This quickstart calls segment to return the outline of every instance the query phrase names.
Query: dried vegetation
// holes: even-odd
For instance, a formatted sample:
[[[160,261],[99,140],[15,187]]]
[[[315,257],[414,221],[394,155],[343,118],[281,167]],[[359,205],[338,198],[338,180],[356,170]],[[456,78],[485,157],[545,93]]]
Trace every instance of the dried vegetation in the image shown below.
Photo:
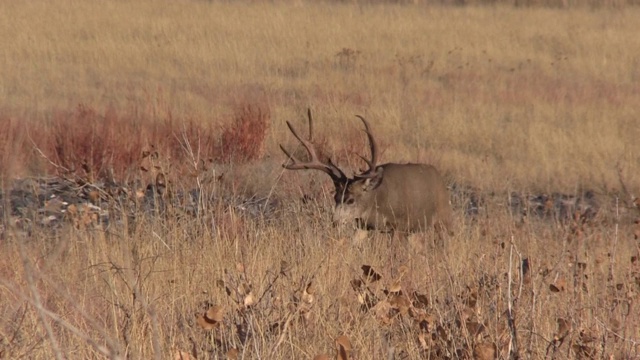
[[[0,206],[0,358],[313,359],[583,359],[640,357],[640,218],[637,176],[640,166],[638,105],[637,10],[630,1],[592,1],[587,8],[571,1],[492,1],[489,7],[482,1],[440,1],[462,7],[427,6],[420,1],[345,4],[301,2],[168,2],[161,7],[155,2],[11,2],[0,5],[0,35],[6,53],[0,60],[0,174],[2,178]],[[315,140],[322,154],[352,168],[364,165],[357,156],[367,146],[351,115],[362,112],[374,125],[384,161],[434,162],[450,179],[456,234],[436,243],[427,233],[402,237],[330,227],[331,184],[316,174],[283,174],[278,144],[287,142],[285,120],[299,119],[310,104],[320,116]],[[34,28],[32,18],[46,19]]]

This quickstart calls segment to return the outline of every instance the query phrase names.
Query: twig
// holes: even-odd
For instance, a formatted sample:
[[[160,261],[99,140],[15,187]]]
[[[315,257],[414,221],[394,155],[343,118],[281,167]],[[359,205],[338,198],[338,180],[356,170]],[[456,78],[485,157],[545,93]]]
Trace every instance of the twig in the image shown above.
[[[514,246],[513,237],[512,237],[511,241],[509,261],[508,280],[508,287],[507,291],[508,301],[508,324],[510,331],[511,335],[509,345],[509,359],[519,359],[518,350],[517,332],[515,325],[515,317],[513,309],[513,301],[511,293],[512,273],[512,258]]]
[[[123,359],[114,348],[108,348],[99,344],[85,333],[63,319],[58,315],[43,307],[42,304],[20,291],[15,284],[11,284],[0,278],[0,283],[16,295],[36,308],[36,309],[42,316],[46,316],[50,318],[55,322],[83,340],[95,349],[97,352],[106,357],[115,360],[123,360]],[[57,358],[64,359],[63,354],[56,354]]]
[[[30,134],[26,134],[32,144],[34,148],[39,154],[40,156],[46,160],[49,164],[53,166],[57,169],[61,169],[65,171],[66,172],[71,172],[71,170],[61,165],[56,163],[49,159],[37,145],[33,139],[31,138]]]
[[[283,326],[282,331],[278,339],[278,340],[271,350],[269,358],[274,358],[274,356],[275,352],[280,345],[281,345],[284,340],[291,321],[300,311],[301,306],[297,306],[296,311],[290,313],[285,322]]]
[[[63,360],[64,357],[61,351],[57,340],[46,316],[45,310],[42,305],[40,295],[35,285],[33,274],[22,245],[20,245],[19,248],[22,259],[24,271],[27,279],[27,284],[31,294],[31,299],[29,299],[36,309],[44,327],[57,360]]]
[[[615,165],[618,173],[619,181],[622,189],[626,197],[628,197],[631,203],[633,203],[635,199],[635,197],[629,191],[627,187],[623,178],[622,169],[621,165],[619,163]],[[631,207],[627,200],[623,200],[627,207]],[[618,201],[617,198],[616,201]]]
[[[262,213],[264,214],[269,203],[269,201],[276,187],[280,181],[286,169],[283,168],[268,193],[263,206]]]

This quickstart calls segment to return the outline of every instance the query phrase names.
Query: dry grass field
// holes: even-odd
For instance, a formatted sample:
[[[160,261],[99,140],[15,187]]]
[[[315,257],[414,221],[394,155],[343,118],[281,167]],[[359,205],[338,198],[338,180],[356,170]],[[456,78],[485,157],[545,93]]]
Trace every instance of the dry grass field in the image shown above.
[[[426,4],[422,1],[372,2],[139,0],[135,1],[32,0],[0,2],[0,216],[0,359],[502,359],[640,359],[640,229],[636,194],[640,194],[640,9],[625,1],[591,1],[587,7],[572,1],[519,1],[461,6]],[[332,187],[328,177],[316,171],[285,171],[279,144],[295,147],[285,120],[303,128],[307,107],[315,113],[315,141],[341,165],[354,170],[364,166],[356,154],[366,152],[366,137],[355,114],[367,117],[382,151],[382,162],[431,162],[444,174],[451,188],[456,234],[436,241],[431,233],[396,235],[331,227]],[[88,194],[86,203],[66,204],[61,223],[51,227],[40,220],[52,211],[53,198],[38,198],[44,209],[11,210],[12,202],[22,190],[37,191],[34,180],[52,176],[73,182],[75,192]],[[193,212],[172,204],[146,212],[137,203],[148,184],[155,202],[168,204],[195,189],[201,197]],[[596,201],[597,210],[574,207],[569,214],[557,212],[556,199]],[[539,211],[513,206],[516,200],[543,199]],[[104,209],[107,218],[85,209]]]

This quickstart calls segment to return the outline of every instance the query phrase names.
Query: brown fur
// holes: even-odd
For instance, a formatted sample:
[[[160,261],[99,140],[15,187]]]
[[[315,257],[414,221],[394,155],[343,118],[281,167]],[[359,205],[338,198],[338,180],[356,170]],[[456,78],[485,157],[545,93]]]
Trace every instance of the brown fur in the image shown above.
[[[385,230],[410,231],[418,231],[428,229],[432,227],[441,228],[451,232],[452,222],[452,212],[449,200],[449,193],[441,176],[434,166],[422,164],[403,164],[389,163],[376,167],[376,177],[368,179],[352,179],[345,183],[335,183],[336,187],[334,221],[342,223],[359,219],[367,228]]]
[[[368,123],[362,116],[357,116],[364,124],[371,150],[371,160],[362,158],[369,166],[369,170],[349,178],[343,171],[330,161],[325,162],[320,160],[312,140],[313,132],[311,110],[308,114],[309,128],[309,138],[305,140],[295,130],[292,123],[286,122],[292,133],[306,149],[309,155],[309,161],[303,163],[281,146],[284,153],[288,156],[290,163],[282,165],[289,170],[315,169],[324,172],[332,178],[336,190],[335,201],[334,223],[359,222],[364,228],[394,231],[419,231],[435,227],[440,233],[443,229],[451,233],[452,212],[449,201],[449,194],[442,177],[433,166],[424,164],[404,164],[390,163],[377,166],[378,149]]]

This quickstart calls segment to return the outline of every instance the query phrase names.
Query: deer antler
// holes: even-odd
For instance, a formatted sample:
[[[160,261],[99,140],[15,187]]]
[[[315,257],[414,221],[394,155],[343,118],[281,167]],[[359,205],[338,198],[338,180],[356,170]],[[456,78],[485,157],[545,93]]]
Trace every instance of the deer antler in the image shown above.
[[[376,175],[376,169],[378,158],[378,148],[373,135],[372,134],[368,123],[364,117],[360,115],[356,115],[363,123],[365,127],[365,131],[367,135],[369,141],[371,154],[371,161],[362,156],[358,155],[362,160],[366,162],[369,167],[369,169],[363,173],[356,176],[356,177],[361,178],[370,178]]]
[[[311,141],[313,134],[311,109],[308,109],[309,135],[309,140],[302,139],[295,130],[292,124],[287,120],[287,124],[291,132],[306,149],[311,160],[307,162],[302,162],[290,153],[281,145],[279,146],[287,156],[291,163],[282,165],[285,169],[292,170],[313,169],[322,171],[328,174],[332,178],[334,182],[338,181],[339,182],[347,179],[346,175],[330,160],[326,164],[319,160],[315,147]]]

